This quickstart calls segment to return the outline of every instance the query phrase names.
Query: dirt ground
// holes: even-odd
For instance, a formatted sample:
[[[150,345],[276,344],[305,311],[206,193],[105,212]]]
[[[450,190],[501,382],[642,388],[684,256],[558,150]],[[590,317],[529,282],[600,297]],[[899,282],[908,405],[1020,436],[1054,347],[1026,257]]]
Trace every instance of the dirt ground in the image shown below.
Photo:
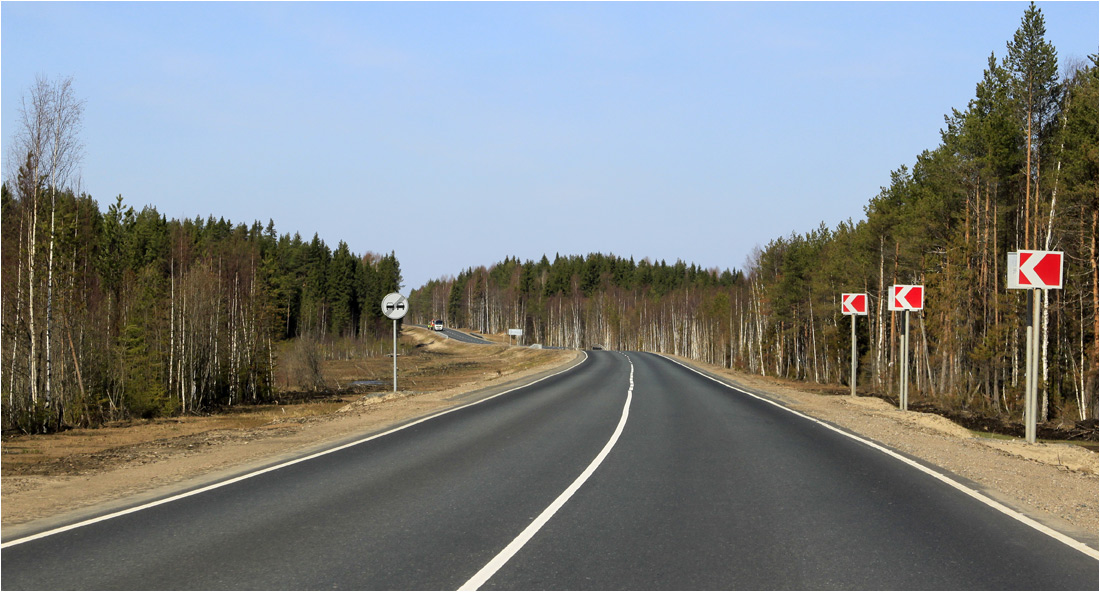
[[[0,451],[0,514],[5,537],[168,493],[345,441],[472,400],[485,393],[480,389],[503,386],[580,360],[579,352],[462,344],[426,330],[406,326],[403,335],[409,354],[398,358],[400,392],[391,394],[392,362],[390,358],[341,360],[325,363],[325,379],[341,387],[340,393],[313,401],[239,409],[207,417],[187,417],[138,422],[92,430],[72,430],[58,434],[6,438]],[[953,474],[1001,502],[1096,547],[1098,523],[1098,455],[1093,451],[1067,444],[1028,444],[1018,441],[981,437],[937,415],[900,411],[880,399],[813,392],[805,385],[759,377],[694,363],[698,367],[727,377],[750,391],[763,392],[797,410],[859,434]],[[352,386],[356,380],[374,384]]]

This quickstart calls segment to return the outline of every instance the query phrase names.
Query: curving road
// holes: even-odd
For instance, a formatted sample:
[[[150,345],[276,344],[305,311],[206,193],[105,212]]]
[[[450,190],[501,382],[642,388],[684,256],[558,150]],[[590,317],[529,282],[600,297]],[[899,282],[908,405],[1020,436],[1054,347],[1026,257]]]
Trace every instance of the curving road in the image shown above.
[[[449,328],[434,331],[448,338],[465,343],[475,344],[480,345],[493,344],[494,342],[484,339],[473,334],[464,332]],[[411,325],[413,326],[432,331],[427,325],[417,325]]]
[[[454,329],[445,328],[439,331],[441,333],[452,339],[466,343],[485,345],[483,344],[492,344],[493,342],[476,336],[471,334],[462,332]]]
[[[876,448],[758,398],[741,393],[661,356],[641,353],[591,352],[581,365],[527,386],[344,448],[155,506],[35,539],[3,540],[2,582],[3,589],[785,589],[1098,589],[1096,552],[1039,531],[958,488]]]

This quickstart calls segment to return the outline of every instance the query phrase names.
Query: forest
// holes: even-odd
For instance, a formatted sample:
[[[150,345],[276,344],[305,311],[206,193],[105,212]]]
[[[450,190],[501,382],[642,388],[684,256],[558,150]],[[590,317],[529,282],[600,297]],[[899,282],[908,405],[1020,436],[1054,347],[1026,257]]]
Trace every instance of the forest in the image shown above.
[[[867,292],[871,314],[858,320],[859,386],[886,395],[898,389],[899,316],[887,310],[884,294],[891,284],[924,284],[925,309],[913,317],[910,339],[911,400],[998,417],[1022,416],[1025,294],[1005,287],[1007,253],[1025,248],[1065,252],[1065,289],[1046,291],[1041,339],[1040,420],[1072,421],[1097,418],[1100,336],[1098,262],[1098,58],[1061,64],[1047,39],[1041,11],[1031,4],[1001,58],[993,52],[968,104],[945,115],[940,144],[890,173],[890,183],[869,199],[862,218],[773,239],[753,253],[743,270],[703,269],[693,264],[600,254],[543,256],[538,262],[513,258],[429,282],[410,294],[411,322],[438,319],[488,334],[523,328],[525,343],[667,352],[756,374],[836,385],[848,384],[850,335],[838,301],[843,292]],[[402,285],[396,255],[354,254],[343,241],[333,250],[320,239],[277,234],[274,223],[235,224],[220,218],[168,219],[149,205],[137,211],[119,196],[103,211],[92,197],[77,189],[82,109],[69,80],[40,79],[30,90],[9,152],[0,212],[2,315],[0,327],[0,405],[4,430],[34,433],[132,418],[206,412],[220,407],[272,400],[283,388],[323,389],[319,366],[327,356],[379,354],[388,326],[375,302]]]
[[[900,315],[887,310],[885,293],[892,284],[924,284],[926,308],[911,319],[909,370],[911,400],[993,417],[1018,418],[1023,414],[1025,291],[1005,289],[1007,253],[1023,249],[1065,252],[1064,289],[1044,291],[1045,309],[1041,327],[1040,421],[1073,421],[1097,418],[1100,286],[1097,273],[1098,209],[1098,67],[1095,53],[1085,63],[1058,64],[1056,49],[1046,40],[1042,12],[1031,4],[1000,60],[993,52],[967,106],[946,114],[939,145],[918,155],[914,163],[890,172],[890,181],[864,208],[865,218],[777,238],[755,251],[743,271],[700,269],[694,265],[629,259],[599,253],[522,262],[515,258],[430,282],[410,295],[414,323],[434,318],[490,334],[521,327],[527,343],[572,347],[602,347],[666,352],[763,375],[830,384],[849,384],[850,320],[839,313],[843,292],[867,292],[871,314],[858,320],[859,386],[884,395],[898,391]]]
[[[400,266],[394,255],[354,255],[342,240],[334,251],[316,236],[305,242],[299,235],[277,234],[273,223],[234,224],[223,219],[168,220],[150,206],[136,212],[119,197],[103,214],[93,198],[35,183],[33,165],[26,165],[13,192],[5,183],[2,188],[3,252],[3,429],[38,432],[69,426],[93,426],[117,419],[203,412],[222,406],[270,401],[277,393],[274,377],[280,344],[295,339],[307,346],[313,372],[301,378],[309,387],[318,377],[317,365],[326,353],[317,345],[341,340],[362,344],[388,334],[389,325],[374,304],[400,284]]]
[[[389,327],[375,303],[401,285],[401,270],[395,255],[353,254],[342,240],[334,251],[315,235],[311,241],[276,232],[274,223],[235,224],[223,219],[169,220],[150,206],[137,211],[118,196],[104,213],[92,196],[72,190],[72,172],[80,159],[79,130],[83,105],[72,93],[71,79],[54,81],[40,77],[23,107],[21,127],[13,143],[20,163],[0,188],[2,236],[2,332],[0,336],[0,391],[4,431],[35,433],[133,418],[204,412],[227,406],[268,401],[276,395],[275,375],[282,345],[295,342],[291,357],[299,371],[294,386],[321,387],[319,362],[338,346],[369,349]]]

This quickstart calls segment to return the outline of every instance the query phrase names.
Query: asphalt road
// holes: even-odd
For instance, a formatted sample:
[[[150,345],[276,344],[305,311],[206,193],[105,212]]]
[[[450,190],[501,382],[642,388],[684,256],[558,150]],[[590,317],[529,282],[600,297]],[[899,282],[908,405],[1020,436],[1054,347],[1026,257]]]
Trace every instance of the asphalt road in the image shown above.
[[[452,339],[466,343],[479,344],[491,344],[492,342],[470,334],[453,329],[445,328],[439,331]]]
[[[449,328],[445,328],[437,331],[437,332],[447,337],[461,342],[482,345],[494,343],[493,342],[474,335]],[[413,326],[430,330],[428,326],[424,325],[411,325]]]
[[[590,352],[585,363],[537,383],[340,450],[164,504],[26,542],[4,540],[0,580],[4,589],[565,589],[1098,589],[1097,560],[874,448],[756,398],[732,390],[653,353]]]

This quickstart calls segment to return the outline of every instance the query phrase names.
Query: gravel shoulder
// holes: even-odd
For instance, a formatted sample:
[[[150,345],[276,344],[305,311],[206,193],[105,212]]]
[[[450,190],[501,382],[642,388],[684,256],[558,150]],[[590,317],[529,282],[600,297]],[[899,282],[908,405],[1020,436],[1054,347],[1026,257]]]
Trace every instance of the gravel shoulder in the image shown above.
[[[5,540],[186,490],[381,431],[439,411],[485,397],[580,362],[584,357],[578,352],[545,350],[530,358],[518,348],[440,343],[418,334],[419,341],[452,357],[457,352],[476,357],[492,349],[497,365],[488,370],[474,367],[466,378],[452,378],[439,390],[353,397],[315,414],[297,414],[285,407],[245,426],[178,420],[155,424],[143,441],[89,451],[88,439],[107,437],[103,431],[54,436],[73,448],[36,471],[22,470],[16,463],[18,449],[43,445],[44,439],[24,438],[4,441],[4,463],[0,483],[0,512]],[[1099,542],[1098,454],[1081,447],[1064,444],[1036,444],[980,437],[940,416],[900,411],[880,399],[818,394],[791,383],[740,373],[692,361],[682,361],[745,389],[864,437],[942,471],[998,501],[1096,549]]]

